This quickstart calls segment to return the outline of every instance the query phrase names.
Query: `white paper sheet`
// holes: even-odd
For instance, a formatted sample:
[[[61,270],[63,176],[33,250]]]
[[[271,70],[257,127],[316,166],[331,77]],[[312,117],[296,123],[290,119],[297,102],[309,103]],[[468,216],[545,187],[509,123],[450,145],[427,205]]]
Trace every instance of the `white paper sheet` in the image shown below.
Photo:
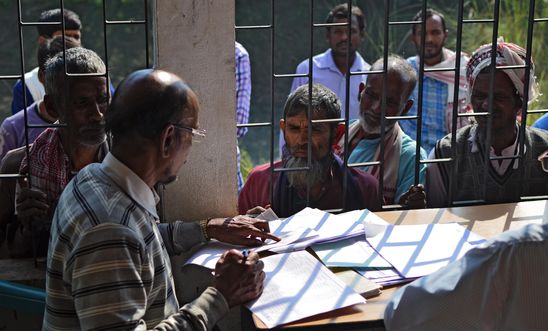
[[[319,235],[314,231],[303,227],[299,228],[295,228],[294,231],[279,231],[275,234],[282,239],[278,242],[271,240],[267,240],[263,246],[252,248],[242,246],[232,245],[215,241],[208,242],[195,252],[184,264],[196,264],[213,270],[218,260],[224,252],[230,249],[237,249],[239,250],[250,249],[258,253],[264,251],[283,252],[289,249],[290,251],[294,250],[293,246],[302,244],[306,247],[310,245],[310,241]]]
[[[353,211],[337,215],[332,214],[316,209],[306,208],[296,214],[284,220],[276,220],[269,223],[271,231],[275,233],[278,231],[293,231],[293,229],[305,227],[315,230],[318,234],[317,242],[326,242],[358,236],[363,234],[365,229],[370,227],[375,230],[372,232],[375,234],[383,230],[388,223],[380,218],[372,212],[366,209]]]
[[[363,237],[359,237],[355,238],[351,238],[332,243],[313,245],[312,248],[318,256],[327,267],[369,267],[390,268],[393,266],[377,253]]]
[[[270,328],[322,313],[360,303],[364,303],[365,299],[347,286],[316,259],[304,250],[297,252],[273,255],[262,259],[265,265],[266,276],[264,290],[261,297],[245,305]]]
[[[471,233],[465,228],[455,223],[448,224],[436,224],[387,226],[385,230],[376,236],[367,239],[372,246],[406,278],[411,278],[425,276],[456,260],[462,256],[473,247],[467,240]]]

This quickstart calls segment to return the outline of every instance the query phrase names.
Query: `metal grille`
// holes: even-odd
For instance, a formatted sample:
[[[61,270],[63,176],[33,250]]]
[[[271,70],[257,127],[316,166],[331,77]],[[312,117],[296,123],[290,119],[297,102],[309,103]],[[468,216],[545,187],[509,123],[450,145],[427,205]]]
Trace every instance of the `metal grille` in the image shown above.
[[[417,121],[417,135],[413,139],[417,141],[414,175],[414,185],[419,184],[419,171],[421,164],[438,163],[454,163],[457,157],[456,140],[457,121],[459,117],[487,116],[487,136],[491,137],[493,92],[495,70],[517,68],[496,66],[494,55],[491,61],[491,77],[489,99],[489,111],[484,113],[459,113],[457,107],[460,75],[455,74],[454,94],[452,120],[452,151],[451,158],[420,160],[420,148],[422,140],[423,102],[423,84],[425,72],[436,71],[450,71],[458,73],[461,63],[463,27],[475,24],[481,24],[491,27],[492,54],[495,55],[496,44],[499,31],[501,0],[495,0],[492,6],[492,18],[483,18],[465,19],[463,12],[466,1],[460,0],[457,5],[456,16],[456,67],[433,69],[425,69],[424,63],[421,59],[418,77],[417,116],[404,116],[386,117],[386,102],[387,80],[383,79],[381,142],[384,137],[384,128],[388,119],[398,120]],[[283,1],[270,0],[269,4],[270,18],[264,23],[235,26],[237,36],[244,31],[253,31],[257,34],[268,33],[270,41],[270,53],[268,59],[262,59],[261,65],[268,63],[270,74],[270,120],[238,125],[238,127],[256,128],[261,127],[270,128],[269,141],[269,152],[271,173],[270,182],[270,202],[274,194],[273,180],[275,172],[294,171],[309,171],[311,162],[311,143],[308,144],[308,166],[300,168],[273,168],[275,157],[275,138],[277,134],[275,100],[276,95],[275,86],[278,80],[304,77],[308,78],[310,100],[313,75],[312,57],[317,54],[314,50],[315,42],[314,29],[323,29],[328,26],[346,26],[350,35],[352,12],[348,11],[347,23],[317,23],[314,15],[316,2],[325,5],[325,1],[300,1],[301,6],[304,2],[308,7],[308,17],[303,17],[303,12],[298,12],[302,20],[310,20],[308,40],[304,41],[309,45],[308,63],[309,71],[306,75],[279,72],[275,65],[279,51],[278,40],[282,37],[277,33],[279,17],[293,13],[281,12],[278,8]],[[521,128],[519,132],[519,154],[514,156],[490,157],[488,153],[485,154],[484,165],[487,169],[491,160],[510,159],[523,159],[524,133],[528,115],[548,112],[547,109],[529,110],[527,106],[532,47],[536,41],[533,37],[533,28],[545,29],[544,24],[548,19],[535,17],[535,9],[537,5],[543,6],[542,1],[529,0],[527,27],[523,33],[527,35],[526,45],[519,45],[527,49],[525,69],[526,73]],[[387,67],[387,59],[390,53],[390,28],[400,26],[411,28],[412,24],[421,24],[421,47],[419,51],[420,59],[424,58],[425,46],[426,20],[412,21],[392,20],[394,4],[399,1],[383,0],[383,9],[373,6],[381,2],[349,1],[330,2],[332,8],[339,3],[347,3],[348,6],[357,5],[364,11],[374,12],[378,16],[383,14],[384,18],[381,31],[383,31],[382,50],[383,68]],[[311,128],[313,123],[326,122],[345,122],[345,151],[348,151],[349,103],[350,77],[354,75],[386,75],[386,70],[379,71],[351,72],[345,76],[346,82],[345,96],[338,96],[345,99],[345,109],[342,109],[343,118],[327,120],[311,120],[311,108],[309,103],[308,114],[308,141],[311,142]],[[348,164],[349,153],[345,152],[344,159],[344,167],[359,167],[380,165],[379,192],[383,192],[384,154],[384,145],[380,144],[380,160],[372,162]],[[453,205],[485,203],[484,199],[473,201],[454,201],[455,183],[458,179],[457,167],[453,165],[448,190],[448,201]],[[343,200],[346,204],[348,191],[348,180],[345,172],[343,180]],[[435,7],[434,1],[423,0],[419,9],[424,13],[429,6]],[[307,205],[310,205],[310,176],[308,176],[308,186],[306,194]],[[383,205],[384,210],[403,208],[399,205]],[[236,7],[251,6],[250,2],[239,0]],[[522,197],[522,199],[541,199],[547,196]],[[247,47],[252,47],[252,38],[248,38]],[[349,67],[350,51],[347,55],[347,69]],[[416,11],[410,10],[408,14],[411,18]],[[520,175],[523,179],[523,167],[520,166]],[[350,50],[350,36],[346,47]],[[436,7],[442,14],[444,8]],[[485,144],[490,147],[490,138]],[[537,76],[541,76],[538,70],[543,68],[537,68]],[[243,20],[237,16],[236,22]],[[482,45],[478,43],[474,49]],[[484,184],[483,197],[486,189]],[[252,111],[251,118],[255,117]],[[293,65],[294,69],[298,62]]]

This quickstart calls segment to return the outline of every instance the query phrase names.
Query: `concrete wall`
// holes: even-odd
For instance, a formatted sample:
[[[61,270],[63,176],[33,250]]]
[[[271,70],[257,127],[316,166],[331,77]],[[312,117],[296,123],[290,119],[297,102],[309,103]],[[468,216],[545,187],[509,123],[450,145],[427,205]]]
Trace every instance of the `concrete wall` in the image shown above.
[[[157,10],[155,16],[157,31],[156,58],[157,67],[176,73],[186,80],[199,97],[201,105],[199,120],[200,126],[208,131],[206,139],[194,145],[187,163],[182,169],[178,181],[166,187],[163,198],[166,219],[182,218],[186,220],[193,220],[216,216],[234,216],[237,210],[236,157],[235,86],[234,61],[234,1],[175,0],[177,1],[156,1]]]

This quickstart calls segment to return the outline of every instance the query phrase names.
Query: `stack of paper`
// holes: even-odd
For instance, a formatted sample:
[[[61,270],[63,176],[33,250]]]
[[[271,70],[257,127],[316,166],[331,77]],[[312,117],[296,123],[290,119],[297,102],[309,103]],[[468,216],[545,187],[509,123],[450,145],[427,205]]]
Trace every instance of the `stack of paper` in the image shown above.
[[[245,305],[269,328],[299,320],[311,316],[360,303],[364,303],[365,299],[347,286],[310,254],[304,251],[290,253],[278,254],[261,259],[265,265],[264,270],[266,274],[264,289],[261,297]]]
[[[269,239],[263,246],[253,248],[253,251],[258,253],[263,251],[282,252],[302,244],[309,246],[313,239],[318,237],[318,234],[314,231],[307,228],[295,228],[294,231],[279,231],[275,234],[282,239],[278,242]],[[214,269],[217,262],[224,252],[230,249],[235,249],[239,250],[250,249],[247,247],[234,245],[223,243],[216,241],[212,241],[200,247],[184,264],[196,264],[210,269]]]

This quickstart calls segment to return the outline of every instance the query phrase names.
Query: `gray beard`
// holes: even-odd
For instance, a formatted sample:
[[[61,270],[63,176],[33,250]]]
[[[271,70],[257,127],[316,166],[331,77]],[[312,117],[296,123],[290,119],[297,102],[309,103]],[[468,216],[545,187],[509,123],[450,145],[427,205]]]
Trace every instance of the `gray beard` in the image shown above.
[[[381,128],[380,124],[378,125],[370,125],[370,124],[366,122],[364,114],[360,113],[360,124],[364,132],[370,135],[380,135],[381,133]],[[386,120],[385,123],[385,133],[390,131],[393,127],[395,125],[396,121],[392,120]]]
[[[290,171],[286,172],[287,179],[290,185],[291,186],[298,190],[306,190],[308,183],[308,177],[310,177],[310,188],[325,181],[325,177],[326,171],[330,164],[331,157],[327,157],[322,160],[311,160],[310,170],[296,171]],[[307,159],[290,156],[285,159],[285,168],[296,168],[307,167]]]

